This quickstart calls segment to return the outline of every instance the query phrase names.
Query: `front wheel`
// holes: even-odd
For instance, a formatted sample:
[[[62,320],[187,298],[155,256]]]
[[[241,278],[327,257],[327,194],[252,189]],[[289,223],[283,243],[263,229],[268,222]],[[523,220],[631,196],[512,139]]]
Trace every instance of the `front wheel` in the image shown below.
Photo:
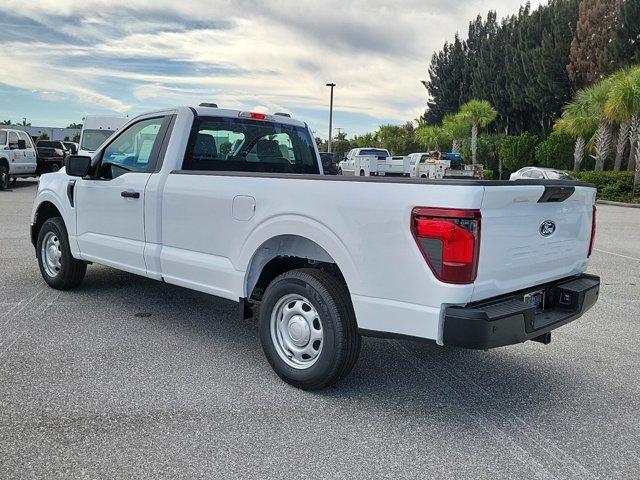
[[[274,279],[266,289],[260,307],[260,340],[267,359],[276,373],[286,382],[298,388],[312,390],[328,387],[345,377],[354,366],[359,353],[361,341],[348,291],[342,282],[326,272],[315,269],[300,269],[287,272]]]
[[[365,176],[365,172],[364,170],[360,170],[359,176]]]
[[[1,166],[0,164],[0,190],[4,190],[8,188],[9,187],[10,179],[9,170],[7,166],[2,164]]]
[[[67,233],[63,220],[58,216],[45,221],[38,234],[37,251],[37,257],[42,277],[50,287],[61,290],[73,289],[81,284],[86,272],[86,263],[73,258],[70,251]]]

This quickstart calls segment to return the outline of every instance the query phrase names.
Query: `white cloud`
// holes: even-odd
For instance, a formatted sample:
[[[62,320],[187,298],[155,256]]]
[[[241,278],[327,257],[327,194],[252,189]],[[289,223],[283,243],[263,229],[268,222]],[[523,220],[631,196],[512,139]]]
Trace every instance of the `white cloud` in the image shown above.
[[[72,95],[81,103],[96,103],[116,111],[142,108],[146,102],[187,103],[209,100],[234,109],[259,105],[274,111],[289,111],[298,108],[326,109],[328,93],[325,82],[336,82],[335,109],[401,121],[413,118],[424,110],[427,94],[419,81],[426,78],[430,55],[457,31],[466,32],[468,21],[490,9],[497,9],[500,16],[516,12],[521,0],[478,0],[453,2],[446,0],[364,1],[290,1],[286,2],[146,0],[142,1],[44,0],[37,2],[5,0],[5,8],[45,25],[61,15],[78,21],[59,21],[56,25],[68,40],[59,44],[40,44],[4,59],[16,68],[0,71],[0,82],[18,87]],[[118,59],[146,59],[151,57],[170,62],[189,62],[194,67],[187,73],[173,71],[145,73],[135,69],[128,63],[118,64]],[[95,56],[112,59],[116,67],[50,63],[50,57],[57,54],[80,58]],[[109,78],[132,83],[128,91],[109,91]],[[108,86],[95,87],[97,81]]]

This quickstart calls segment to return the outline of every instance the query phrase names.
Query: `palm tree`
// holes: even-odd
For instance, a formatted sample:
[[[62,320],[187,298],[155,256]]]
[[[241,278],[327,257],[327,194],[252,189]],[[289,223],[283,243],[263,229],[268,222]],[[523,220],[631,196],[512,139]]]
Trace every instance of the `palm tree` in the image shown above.
[[[635,167],[635,148],[636,142],[640,128],[640,116],[634,115],[631,119],[629,126],[629,152],[627,166],[627,171],[634,171]]]
[[[461,145],[461,139],[469,134],[469,127],[461,116],[460,114],[446,114],[442,121],[442,128],[452,140],[452,152],[459,153]]]
[[[471,141],[472,163],[477,164],[477,139],[479,126],[480,127],[484,128],[494,121],[497,115],[497,112],[488,101],[473,99],[461,106],[459,114],[461,119],[469,125],[471,126]]]
[[[640,67],[636,67],[624,70],[612,77],[608,99],[604,107],[604,113],[609,119],[623,123],[637,123],[637,119],[640,114]],[[635,160],[634,193],[640,182],[640,129],[636,128],[633,134],[635,139],[632,143],[632,150],[635,145],[633,153]]]
[[[597,127],[597,123],[589,111],[588,99],[581,95],[576,97],[573,101],[565,106],[561,118],[557,120],[554,129],[576,138],[574,150],[574,173],[578,172],[583,161],[586,147],[586,139],[592,136]]]
[[[441,127],[430,125],[425,125],[416,129],[414,136],[415,141],[428,150],[440,150],[440,147],[448,143],[450,138],[445,130]]]
[[[2,120],[4,121],[0,122],[1,125],[12,125],[12,121],[10,120]]]
[[[598,124],[595,134],[592,140],[594,147],[594,153],[595,165],[594,169],[597,171],[603,171],[605,161],[609,154],[612,144],[611,123],[610,118],[605,115],[604,109],[609,97],[612,85],[612,78],[607,78],[592,86],[577,93],[576,98],[587,106],[587,114],[592,116],[594,121]]]
[[[628,122],[622,122],[619,127],[616,145],[616,154],[614,164],[614,171],[620,171],[622,162],[622,158],[626,149],[626,145],[629,141],[630,123]]]

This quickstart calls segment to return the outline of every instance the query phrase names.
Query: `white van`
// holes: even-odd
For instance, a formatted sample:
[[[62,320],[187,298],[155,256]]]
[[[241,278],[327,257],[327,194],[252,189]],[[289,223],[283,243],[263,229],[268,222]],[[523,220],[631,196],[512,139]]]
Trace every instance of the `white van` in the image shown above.
[[[128,122],[129,118],[125,116],[93,116],[89,115],[85,117],[80,138],[80,146],[77,155],[86,156],[90,156],[116,131],[126,123]]]

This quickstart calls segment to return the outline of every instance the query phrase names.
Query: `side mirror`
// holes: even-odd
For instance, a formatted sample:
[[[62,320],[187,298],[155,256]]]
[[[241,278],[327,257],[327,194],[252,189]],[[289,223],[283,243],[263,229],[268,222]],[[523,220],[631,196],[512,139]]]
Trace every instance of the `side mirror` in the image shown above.
[[[66,158],[66,173],[71,176],[82,177],[86,176],[88,172],[89,168],[91,164],[91,157],[85,156],[81,156],[71,155]]]
[[[18,149],[20,150],[24,150],[27,148],[26,145],[26,141],[23,139],[19,139],[18,142]]]

